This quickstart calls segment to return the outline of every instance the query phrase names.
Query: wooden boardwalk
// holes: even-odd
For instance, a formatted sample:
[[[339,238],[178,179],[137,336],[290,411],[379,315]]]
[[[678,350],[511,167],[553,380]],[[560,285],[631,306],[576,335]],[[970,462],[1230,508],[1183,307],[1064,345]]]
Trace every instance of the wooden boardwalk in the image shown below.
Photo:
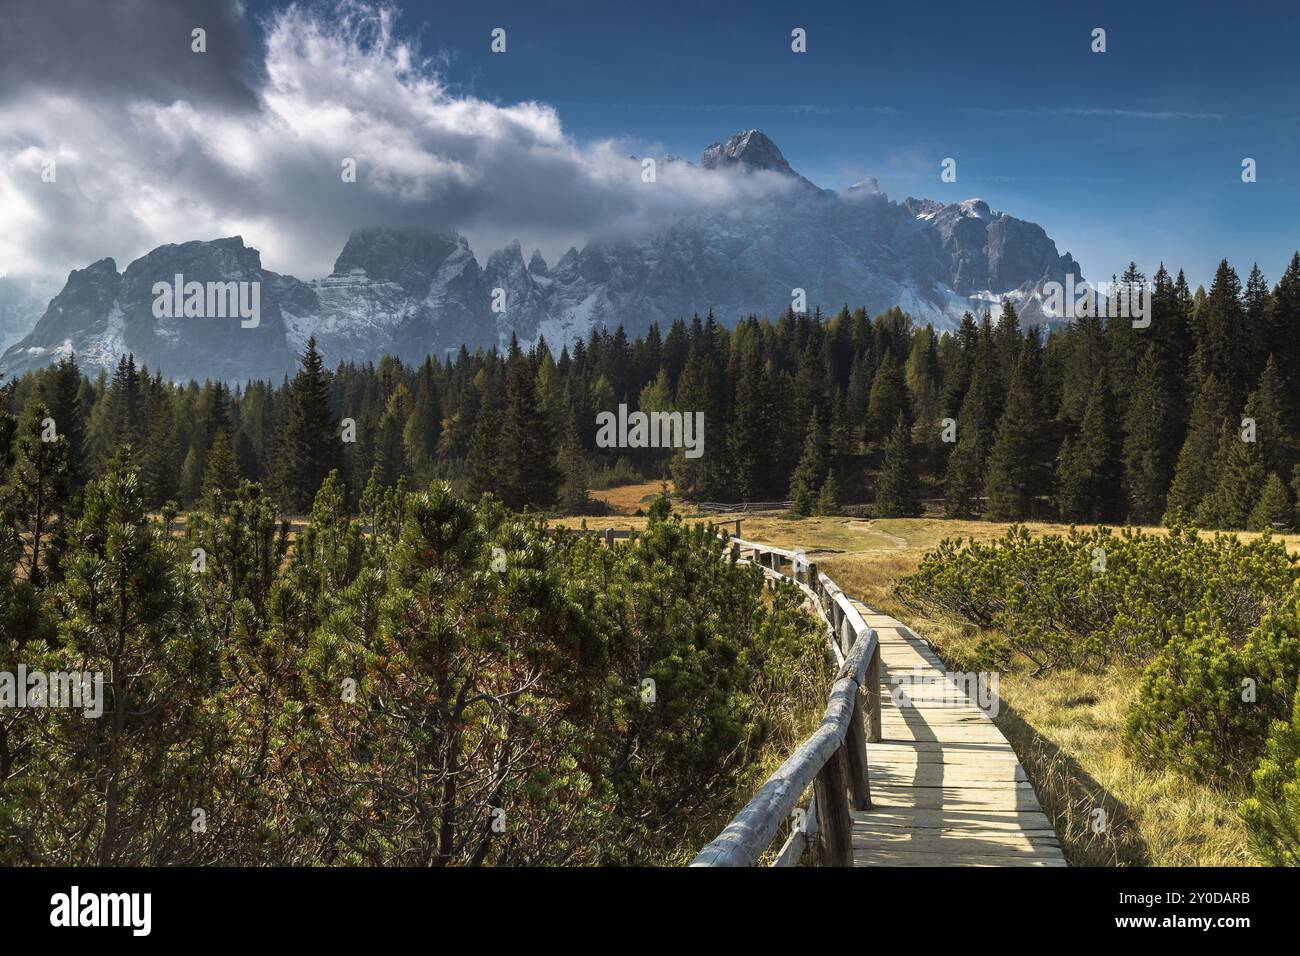
[[[926,642],[900,622],[853,599],[802,553],[736,537],[730,539],[730,559],[757,563],[771,582],[794,582],[827,625],[827,647],[837,666],[822,719],[814,733],[762,784],[752,798],[693,860],[692,866],[755,866],[780,832],[787,832],[770,865],[796,867],[806,851],[818,848],[817,863],[828,866],[1067,866],[1059,842],[1012,747],[986,712],[996,701],[996,684],[973,687],[949,672]],[[808,793],[814,798],[804,808],[799,805]],[[792,816],[795,826],[782,826]]]
[[[867,745],[872,809],[852,811],[854,866],[1067,866],[1057,838],[1016,755],[994,722],[955,686],[948,683],[945,666],[923,640],[898,621],[854,600],[850,601],[878,636],[881,660],[881,740]],[[893,676],[905,677],[904,689],[920,682],[936,689],[929,694],[895,701]]]

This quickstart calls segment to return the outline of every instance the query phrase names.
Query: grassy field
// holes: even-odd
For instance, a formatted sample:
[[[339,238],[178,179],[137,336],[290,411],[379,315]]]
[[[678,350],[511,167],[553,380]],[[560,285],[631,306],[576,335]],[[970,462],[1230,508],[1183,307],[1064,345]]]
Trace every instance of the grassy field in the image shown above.
[[[1123,746],[1124,715],[1137,688],[1137,672],[1117,667],[1102,674],[1063,670],[1032,678],[1026,668],[1000,673],[1001,711],[996,721],[1017,751],[1046,811],[1053,818],[1068,858],[1074,865],[1252,865],[1236,807],[1243,794],[1218,791],[1191,783],[1171,772],[1150,770],[1129,757]],[[945,537],[1000,538],[1008,524],[924,517],[911,519],[793,518],[774,514],[743,516],[742,536],[788,548],[801,548],[846,591],[905,622],[927,638],[954,669],[962,670],[975,635],[959,621],[922,617],[900,603],[893,593],[894,581],[916,569],[922,555]],[[659,492],[658,482],[601,491],[612,514],[586,519],[588,528],[640,529],[646,520],[633,514]],[[727,516],[703,517],[678,507],[685,520],[727,524]],[[1028,524],[1034,534],[1064,531],[1060,525]],[[1300,555],[1300,534],[1282,537],[1291,553]],[[1094,833],[1095,808],[1105,810],[1105,829]],[[554,523],[579,527],[584,519],[565,517]]]

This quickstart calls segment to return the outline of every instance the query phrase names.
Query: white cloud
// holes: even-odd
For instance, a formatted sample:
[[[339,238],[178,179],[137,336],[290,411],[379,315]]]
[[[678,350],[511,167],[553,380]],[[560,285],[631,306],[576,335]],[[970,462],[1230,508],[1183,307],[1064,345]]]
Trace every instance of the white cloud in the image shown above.
[[[613,141],[578,143],[568,137],[554,108],[534,101],[503,105],[451,91],[436,63],[398,33],[392,9],[346,0],[329,11],[289,7],[267,22],[253,108],[238,98],[198,94],[171,101],[130,86],[119,91],[28,88],[0,104],[0,273],[63,273],[112,254],[121,266],[159,244],[238,234],[262,252],[266,267],[307,277],[325,274],[352,228],[372,224],[415,225],[458,230],[470,236],[482,261],[491,250],[478,244],[517,236],[526,245],[552,249],[594,233],[712,206],[726,208],[791,185],[777,174],[721,175],[679,163],[659,165],[657,183],[645,183],[627,145]],[[58,158],[58,182],[41,182],[40,160]],[[349,157],[357,161],[357,183],[341,182],[341,162]]]

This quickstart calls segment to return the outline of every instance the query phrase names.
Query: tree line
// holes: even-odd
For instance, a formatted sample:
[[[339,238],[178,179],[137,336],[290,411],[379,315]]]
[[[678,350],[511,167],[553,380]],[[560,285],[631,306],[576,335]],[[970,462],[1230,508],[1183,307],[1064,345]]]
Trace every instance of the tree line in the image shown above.
[[[71,495],[125,447],[139,465],[148,507],[198,502],[207,487],[258,481],[286,513],[303,513],[331,470],[338,470],[350,508],[404,482],[416,488],[440,478],[471,497],[489,491],[509,506],[579,513],[590,508],[592,486],[664,477],[689,500],[793,500],[795,513],[835,513],[846,503],[871,505],[880,517],[918,514],[924,497],[942,498],[949,517],[1153,523],[1178,515],[1210,528],[1295,527],[1300,475],[1300,258],[1297,254],[1273,289],[1255,266],[1244,284],[1224,260],[1207,292],[1160,267],[1153,277],[1150,326],[1086,315],[1049,328],[1024,328],[1011,302],[996,316],[967,314],[953,332],[918,327],[897,307],[872,318],[861,309],[747,318],[727,329],[710,312],[630,340],[623,328],[600,328],[556,354],[543,339],[533,347],[458,353],[411,366],[392,358],[329,369],[312,341],[295,376],[278,383],[173,383],[124,356],[112,376],[82,376],[73,357],[4,385],[0,447],[13,451],[14,419],[39,406],[66,441]],[[700,412],[704,417],[704,453],[597,446],[597,415],[623,404],[634,410]],[[1148,281],[1132,264],[1121,281]]]

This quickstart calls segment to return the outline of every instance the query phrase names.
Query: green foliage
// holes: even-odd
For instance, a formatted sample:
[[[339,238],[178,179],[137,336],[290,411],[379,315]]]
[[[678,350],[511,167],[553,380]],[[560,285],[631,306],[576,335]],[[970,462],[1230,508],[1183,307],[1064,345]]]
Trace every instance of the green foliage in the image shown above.
[[[798,466],[792,476],[790,485],[791,513],[797,516],[810,516],[816,512],[817,496],[821,482],[827,471],[826,438],[818,415],[814,412],[808,421],[803,453]]]
[[[1243,803],[1242,813],[1252,847],[1263,862],[1275,866],[1300,866],[1300,693],[1297,693],[1290,721],[1275,721],[1267,746],[1267,750],[1253,774],[1254,794]]]
[[[1152,764],[1174,767],[1197,779],[1230,779],[1241,774],[1262,745],[1262,736],[1268,725],[1265,711],[1254,701],[1243,701],[1243,689],[1252,676],[1244,654],[1218,625],[1208,607],[1179,622],[1165,645],[1144,672],[1135,701],[1127,715],[1126,734],[1129,745]]]
[[[952,612],[975,626],[1000,631],[1013,648],[1042,669],[1063,666],[1100,665],[1115,659],[1147,663],[1166,643],[1184,618],[1208,601],[1219,610],[1218,623],[1233,642],[1242,642],[1298,577],[1283,545],[1265,536],[1246,544],[1231,535],[1200,536],[1191,530],[1175,526],[1166,536],[1127,528],[1117,534],[1106,528],[1033,536],[1022,526],[1014,526],[1000,539],[987,543],[947,539],[923,558],[917,572],[897,583],[897,594],[912,607]]]
[[[338,421],[331,411],[328,373],[324,370],[323,361],[312,337],[308,342],[299,370],[289,389],[286,420],[279,434],[277,456],[279,464],[279,494],[284,506],[291,511],[300,513],[306,510],[326,476],[339,461],[340,437]]]
[[[884,461],[878,480],[876,492],[875,513],[877,517],[905,517],[920,514],[921,510],[918,492],[918,477],[911,440],[911,431],[904,418],[900,415],[885,446]]]
[[[1286,487],[1277,473],[1271,473],[1265,482],[1247,521],[1247,530],[1260,531],[1270,530],[1284,532],[1292,530],[1295,525],[1295,510]]]
[[[180,539],[167,532],[173,515],[149,518],[140,477],[120,456],[87,489],[59,580],[41,596],[24,578],[0,584],[0,668],[88,669],[105,673],[104,715],[97,720],[63,709],[0,711],[0,860],[6,863],[388,865],[662,864],[686,859],[750,791],[757,754],[775,728],[786,727],[807,682],[824,680],[820,637],[795,588],[768,593],[758,568],[731,561],[715,531],[671,517],[665,489],[639,542],[608,548],[595,538],[558,533],[485,497],[476,507],[454,496],[445,482],[416,493],[372,482],[364,496],[370,533],[350,514],[340,473],[327,474],[292,548],[273,501],[246,482],[231,496],[209,495]],[[0,529],[0,559],[16,565],[24,546],[10,511]],[[195,808],[206,810],[206,830],[193,830]]]

